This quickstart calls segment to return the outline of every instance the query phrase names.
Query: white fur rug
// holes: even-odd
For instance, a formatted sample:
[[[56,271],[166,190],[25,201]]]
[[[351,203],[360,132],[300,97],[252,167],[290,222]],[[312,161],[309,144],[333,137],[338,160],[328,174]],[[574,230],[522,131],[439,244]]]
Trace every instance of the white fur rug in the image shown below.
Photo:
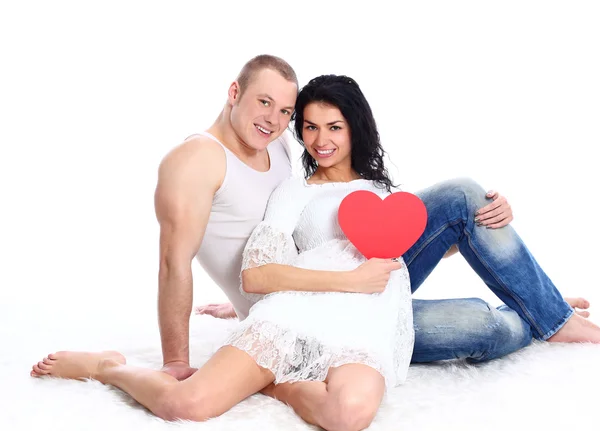
[[[520,430],[526,429],[563,430],[582,426],[592,430],[600,428],[600,346],[586,345],[552,345],[545,343],[537,343],[506,358],[475,367],[459,362],[412,366],[407,383],[389,392],[370,430]],[[204,423],[167,423],[155,417],[119,390],[93,382],[64,381],[50,378],[38,379],[30,378],[28,374],[31,365],[51,351],[49,345],[61,340],[59,348],[90,349],[117,348],[125,354],[131,364],[158,368],[162,362],[156,326],[137,323],[121,329],[103,328],[104,340],[80,328],[48,333],[30,343],[21,339],[18,344],[26,347],[11,355],[5,354],[0,357],[0,380],[3,385],[0,420],[0,430],[96,430],[111,431],[123,429],[132,430],[192,429],[197,430],[310,430],[315,428],[307,425],[287,406],[261,395],[253,396],[222,416]],[[192,316],[192,365],[201,365],[219,345],[235,322],[218,320],[207,316]],[[0,335],[8,337],[8,344],[26,336],[15,336],[7,326],[0,329]]]

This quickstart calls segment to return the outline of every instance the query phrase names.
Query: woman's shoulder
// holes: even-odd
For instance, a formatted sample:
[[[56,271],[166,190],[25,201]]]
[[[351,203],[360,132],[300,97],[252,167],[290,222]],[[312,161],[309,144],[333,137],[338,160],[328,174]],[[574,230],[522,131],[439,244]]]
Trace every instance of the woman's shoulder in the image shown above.
[[[305,206],[310,199],[310,195],[307,191],[302,178],[292,177],[285,180],[278,185],[272,193],[269,199],[266,212],[265,219],[269,219],[271,223],[276,223],[272,220],[281,219],[278,221],[286,223],[297,220]]]
[[[306,187],[304,187],[304,179],[301,177],[297,177],[293,176],[284,180],[275,188],[270,197],[269,201],[269,205],[277,204],[278,205],[286,205],[297,206],[300,201],[305,201],[307,196],[306,193]]]
[[[293,193],[297,192],[304,188],[305,181],[303,177],[297,176],[293,176],[284,180],[275,188],[274,193],[282,194]]]

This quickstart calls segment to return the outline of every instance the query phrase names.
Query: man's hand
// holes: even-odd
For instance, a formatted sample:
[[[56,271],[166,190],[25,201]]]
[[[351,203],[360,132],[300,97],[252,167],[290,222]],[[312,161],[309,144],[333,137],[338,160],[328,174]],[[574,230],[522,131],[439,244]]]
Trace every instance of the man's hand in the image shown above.
[[[186,363],[182,361],[175,361],[163,365],[161,371],[166,373],[170,375],[180,381],[185,380],[197,371],[197,368],[192,368]]]
[[[202,315],[209,315],[221,319],[225,319],[236,318],[237,315],[232,304],[230,303],[223,304],[210,304],[194,307],[195,314]]]
[[[495,191],[489,191],[486,195],[486,199],[493,199],[492,203],[489,204],[477,211],[475,215],[475,221],[479,226],[483,226],[494,229],[503,227],[509,224],[513,219],[513,215],[511,207],[506,198]]]
[[[392,259],[385,259],[371,258],[352,271],[353,279],[353,285],[356,286],[355,292],[368,294],[375,293],[380,293],[384,291],[390,278],[390,273],[401,268],[402,264]]]

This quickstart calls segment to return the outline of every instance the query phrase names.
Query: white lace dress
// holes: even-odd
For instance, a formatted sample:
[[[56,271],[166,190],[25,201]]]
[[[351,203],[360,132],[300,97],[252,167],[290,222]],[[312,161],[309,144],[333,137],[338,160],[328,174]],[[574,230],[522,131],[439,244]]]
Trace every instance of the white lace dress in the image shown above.
[[[242,294],[250,297],[254,303],[247,318],[239,323],[225,343],[245,351],[255,359],[259,365],[273,371],[276,383],[310,380],[324,381],[330,368],[352,363],[366,364],[384,375],[387,387],[396,386],[405,380],[413,349],[414,339],[410,282],[407,270],[404,265],[400,270],[394,271],[384,292],[380,294],[292,292],[288,291],[262,295],[249,295],[242,290]],[[303,178],[292,178],[281,184],[271,196],[264,220],[256,227],[245,248],[242,270],[272,263],[288,265],[314,270],[341,271],[353,270],[366,260],[346,238],[337,221],[338,207],[345,196],[355,190],[370,190],[384,197],[388,192],[376,187],[371,181],[358,180],[347,183],[331,183],[319,185],[308,185]]]

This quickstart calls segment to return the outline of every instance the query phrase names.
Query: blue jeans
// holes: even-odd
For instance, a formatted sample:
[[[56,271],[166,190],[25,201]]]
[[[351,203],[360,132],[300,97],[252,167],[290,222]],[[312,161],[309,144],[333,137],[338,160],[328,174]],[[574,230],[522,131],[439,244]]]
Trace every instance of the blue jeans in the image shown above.
[[[426,362],[456,358],[480,361],[498,358],[528,345],[533,338],[546,340],[559,330],[572,315],[574,311],[561,295],[511,226],[495,229],[477,226],[474,220],[476,211],[491,202],[485,198],[486,191],[471,179],[456,179],[437,184],[417,193],[427,208],[428,219],[425,231],[421,237],[403,256],[410,274],[413,293],[432,271],[452,245],[457,244],[460,252],[486,285],[506,304],[496,309],[479,299],[435,300],[413,300],[415,339],[413,362]]]

